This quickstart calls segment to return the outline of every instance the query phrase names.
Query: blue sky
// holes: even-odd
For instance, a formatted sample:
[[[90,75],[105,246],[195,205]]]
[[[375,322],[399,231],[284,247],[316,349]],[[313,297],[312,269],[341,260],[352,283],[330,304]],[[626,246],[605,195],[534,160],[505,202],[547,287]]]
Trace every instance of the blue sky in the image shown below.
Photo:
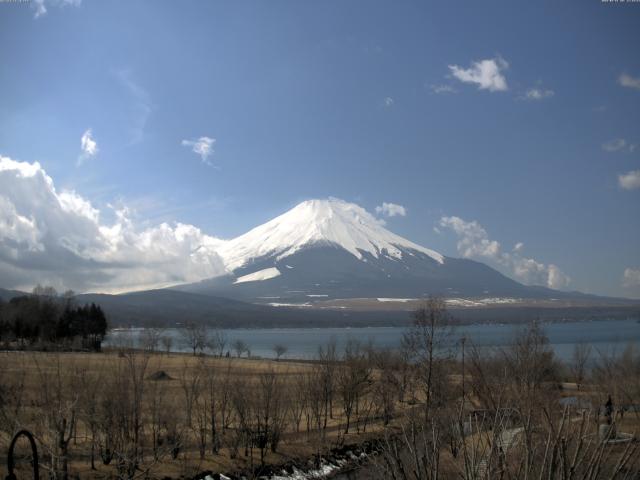
[[[547,272],[552,264],[564,274],[559,287],[609,295],[640,296],[640,3],[562,2],[461,2],[454,9],[446,2],[319,1],[221,2],[103,2],[88,0],[39,1],[0,4],[0,155],[18,162],[38,163],[59,192],[70,191],[100,212],[100,223],[109,227],[124,215],[137,233],[164,223],[195,225],[204,235],[232,238],[309,198],[337,197],[360,204],[371,212],[385,201],[405,207],[405,214],[385,218],[388,229],[449,256],[471,256],[522,280],[516,270],[532,260]],[[16,259],[17,230],[7,211],[38,223],[40,219],[15,188],[6,198],[5,221],[5,255],[7,286],[26,286],[32,277]]]

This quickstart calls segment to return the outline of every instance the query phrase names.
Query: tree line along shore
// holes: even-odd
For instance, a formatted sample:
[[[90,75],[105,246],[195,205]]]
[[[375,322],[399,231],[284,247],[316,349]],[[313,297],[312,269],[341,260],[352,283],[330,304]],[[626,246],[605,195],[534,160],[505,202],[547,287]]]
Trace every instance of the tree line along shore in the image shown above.
[[[5,349],[28,350],[76,350],[99,351],[108,329],[107,317],[101,307],[94,303],[81,305],[77,304],[74,293],[70,290],[61,295],[52,287],[36,286],[30,295],[22,295],[11,298],[7,303],[0,300],[0,342]]]

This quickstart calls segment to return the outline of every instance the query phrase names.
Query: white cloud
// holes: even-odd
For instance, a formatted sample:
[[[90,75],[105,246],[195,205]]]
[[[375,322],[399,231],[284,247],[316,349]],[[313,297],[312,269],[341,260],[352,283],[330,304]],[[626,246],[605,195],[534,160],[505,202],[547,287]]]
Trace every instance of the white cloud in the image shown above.
[[[48,13],[47,5],[49,6],[62,7],[71,6],[80,7],[82,0],[33,0],[32,5],[33,10],[34,8],[34,18],[40,18]]]
[[[533,88],[529,88],[524,94],[524,98],[528,100],[541,100],[552,97],[556,93],[552,90],[548,89]]]
[[[41,233],[33,217],[27,217],[19,214],[14,205],[9,199],[0,194],[0,231],[4,240],[13,243],[23,243],[25,247],[28,251],[41,251],[43,247],[39,240]]]
[[[508,68],[508,63],[499,56],[493,59],[489,59],[473,62],[470,68],[465,69],[457,65],[449,65],[449,69],[454,77],[462,82],[477,84],[479,89],[485,89],[492,92],[508,90],[506,79],[502,72]]]
[[[640,188],[640,170],[633,171],[629,171],[628,173],[619,175],[618,178],[619,186],[624,189],[629,190]]]
[[[137,225],[133,215],[125,206],[106,213],[115,213],[114,222],[104,222],[103,213],[75,191],[56,191],[53,180],[38,163],[19,162],[0,155],[0,253],[0,277],[5,288],[29,288],[37,283],[50,284],[60,289],[71,288],[78,291],[121,291],[160,287],[210,278],[224,272],[222,261],[216,251],[225,241],[207,235],[192,225],[163,223],[155,226],[143,228]]]
[[[209,161],[209,157],[214,154],[213,146],[217,140],[206,136],[202,136],[195,140],[184,140],[180,143],[184,146],[190,147],[194,153],[200,155],[202,162],[206,164],[211,166],[213,164]]]
[[[636,269],[632,268],[625,268],[623,276],[623,286],[628,287],[633,287],[640,286],[640,268]]]
[[[617,138],[609,141],[602,144],[602,149],[609,152],[623,151],[634,152],[638,145],[628,143],[625,139],[621,138]]]
[[[624,73],[619,76],[618,81],[620,85],[626,87],[631,88],[640,89],[640,77],[633,77],[625,73]]]
[[[390,217],[399,216],[406,216],[406,208],[403,206],[398,204],[383,202],[381,206],[376,206],[375,211],[380,214]]]
[[[93,137],[91,128],[88,128],[83,134],[81,138],[81,148],[82,152],[77,160],[77,165],[79,166],[87,160],[91,158],[96,156],[98,152],[98,148],[97,143]]]
[[[393,98],[391,97],[385,97],[383,101],[383,105],[388,108],[393,106],[395,102]]]
[[[560,268],[553,264],[549,264],[547,267],[547,285],[551,288],[558,289],[562,289],[568,287],[571,281],[570,277],[565,274]]]
[[[606,151],[612,152],[620,150],[625,148],[626,144],[625,140],[621,138],[617,138],[619,139],[614,139],[609,141],[602,144],[602,149]]]
[[[559,289],[567,288],[571,279],[554,264],[546,265],[531,258],[523,257],[520,253],[524,246],[522,242],[517,243],[511,253],[502,251],[501,245],[498,241],[490,239],[486,230],[476,221],[467,221],[455,216],[448,217],[444,216],[440,219],[439,226],[443,228],[447,228],[453,231],[458,237],[457,250],[464,258],[481,258],[490,261],[507,270],[523,283],[538,285],[545,285],[550,288]]]
[[[456,91],[451,85],[443,84],[432,84],[428,86],[430,87],[429,88],[433,93],[438,94],[456,93]]]

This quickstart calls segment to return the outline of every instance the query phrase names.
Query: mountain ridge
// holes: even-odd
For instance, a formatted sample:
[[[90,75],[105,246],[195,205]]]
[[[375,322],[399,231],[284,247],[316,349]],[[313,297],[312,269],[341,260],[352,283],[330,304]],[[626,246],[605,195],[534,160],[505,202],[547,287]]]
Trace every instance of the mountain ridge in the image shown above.
[[[486,296],[536,298],[566,297],[570,294],[540,286],[526,286],[483,263],[468,259],[447,257],[429,248],[417,244],[386,229],[383,222],[358,205],[334,198],[323,200],[307,200],[278,216],[223,244],[218,251],[226,267],[227,274],[172,288],[198,293],[216,295],[258,303],[275,303],[298,302],[321,297],[335,298],[420,297],[435,295],[450,297],[473,297]]]

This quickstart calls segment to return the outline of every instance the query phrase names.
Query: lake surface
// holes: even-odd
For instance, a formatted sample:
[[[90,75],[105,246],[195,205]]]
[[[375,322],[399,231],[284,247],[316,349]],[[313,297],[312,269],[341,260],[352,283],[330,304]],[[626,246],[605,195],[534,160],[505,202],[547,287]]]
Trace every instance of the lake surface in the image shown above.
[[[348,339],[356,339],[364,343],[370,342],[379,347],[390,348],[398,348],[406,328],[402,327],[371,327],[367,328],[305,328],[227,329],[223,330],[227,338],[227,349],[231,349],[232,342],[239,339],[248,344],[252,355],[267,358],[275,357],[273,346],[280,343],[288,349],[284,357],[299,359],[313,359],[320,347],[335,338],[339,353]],[[635,318],[625,320],[594,320],[590,321],[543,324],[543,328],[558,357],[565,360],[570,359],[575,345],[579,343],[590,343],[593,347],[593,354],[597,355],[598,351],[609,353],[619,353],[630,343],[640,344],[640,324]],[[479,324],[459,326],[455,330],[452,338],[460,338],[464,335],[476,345],[483,347],[498,347],[507,345],[522,326],[510,324]],[[117,345],[124,340],[137,344],[144,329],[112,330],[105,342],[105,346]],[[182,337],[179,329],[167,329],[161,334],[173,336],[172,351],[190,351],[182,342]]]

